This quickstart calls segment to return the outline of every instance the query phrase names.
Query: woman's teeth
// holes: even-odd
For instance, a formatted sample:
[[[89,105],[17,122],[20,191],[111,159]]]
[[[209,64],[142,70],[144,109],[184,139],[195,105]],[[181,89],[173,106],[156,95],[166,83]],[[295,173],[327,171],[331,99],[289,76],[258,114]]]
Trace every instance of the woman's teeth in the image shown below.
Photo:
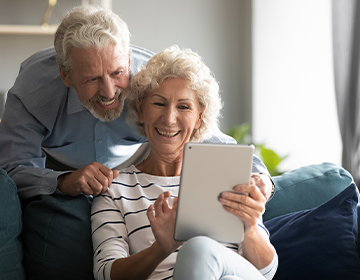
[[[179,132],[168,132],[157,130],[159,133],[160,134],[163,136],[170,137],[174,136]]]

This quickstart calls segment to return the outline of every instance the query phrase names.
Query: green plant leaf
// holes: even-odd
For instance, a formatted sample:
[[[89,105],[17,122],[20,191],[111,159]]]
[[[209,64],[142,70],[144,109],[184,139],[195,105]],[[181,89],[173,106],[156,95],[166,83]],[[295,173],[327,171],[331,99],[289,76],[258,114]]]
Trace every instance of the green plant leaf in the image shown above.
[[[286,157],[287,156],[281,157],[275,152],[271,149],[266,148],[263,146],[260,151],[261,157],[264,163],[268,169],[271,175],[274,176],[282,174],[283,173],[278,170],[278,166]]]
[[[239,144],[247,144],[251,142],[250,127],[251,126],[247,123],[243,123],[243,124],[236,126],[231,127],[227,132],[226,134],[233,137],[237,142]]]
[[[247,122],[242,124],[237,126],[232,127],[225,133],[232,137],[236,140],[238,144],[253,144],[255,147],[255,154],[259,156],[267,168],[271,176],[275,176],[280,175],[284,172],[279,172],[278,166],[288,155],[281,157],[274,151],[268,148],[266,148],[266,144],[262,143],[252,143],[252,137],[250,133],[250,126]]]

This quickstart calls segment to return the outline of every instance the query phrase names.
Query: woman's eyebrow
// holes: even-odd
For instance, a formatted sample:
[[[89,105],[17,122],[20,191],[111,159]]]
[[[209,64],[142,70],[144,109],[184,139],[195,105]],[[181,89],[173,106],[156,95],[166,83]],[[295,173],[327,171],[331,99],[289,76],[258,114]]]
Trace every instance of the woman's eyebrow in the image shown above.
[[[182,99],[177,100],[180,101],[187,101],[194,102],[193,99],[188,98],[184,98]]]
[[[165,100],[167,100],[165,97],[159,94],[154,94],[150,96],[150,98],[159,97]]]
[[[179,101],[178,102],[186,101],[190,101],[190,102],[194,103],[194,99],[193,101],[191,98],[182,98],[177,100]],[[165,100],[167,100],[167,98],[159,94],[154,94],[149,98],[158,97],[159,97]]]

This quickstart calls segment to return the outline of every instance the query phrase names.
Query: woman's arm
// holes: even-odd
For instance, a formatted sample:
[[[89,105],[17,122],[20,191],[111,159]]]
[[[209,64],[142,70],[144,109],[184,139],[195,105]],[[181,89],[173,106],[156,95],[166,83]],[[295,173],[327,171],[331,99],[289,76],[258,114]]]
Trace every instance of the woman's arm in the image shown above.
[[[150,247],[138,253],[126,258],[117,259],[112,265],[111,274],[111,280],[122,279],[146,279],[155,269],[158,265],[181,245],[181,242],[176,242],[173,238],[176,212],[177,202],[177,198],[174,198],[173,205],[171,209],[167,199],[171,196],[170,192],[165,192],[157,198],[154,204],[149,206],[147,210],[147,216],[150,222],[151,228],[156,240]]]
[[[224,206],[225,210],[240,218],[244,221],[245,229],[244,241],[242,243],[242,249],[243,257],[251,263],[258,269],[264,268],[271,263],[275,255],[275,250],[264,230],[258,224],[260,218],[265,209],[266,198],[255,184],[255,181],[252,177],[250,185],[238,185],[234,187],[234,192],[224,192],[220,201]],[[244,195],[245,193],[249,195]]]
[[[176,213],[177,199],[174,200],[172,209],[169,206],[167,200],[170,196],[170,192],[166,192],[158,197],[154,204],[147,209],[147,215],[156,240],[151,246],[135,254],[130,255],[127,234],[127,229],[125,223],[121,214],[110,197],[106,195],[95,198],[92,207],[92,222],[94,255],[94,274],[96,279],[144,279],[148,278],[158,265],[182,244],[173,240],[173,233]]]
[[[264,268],[270,264],[273,260],[275,255],[275,250],[270,242],[268,237],[264,234],[263,230],[257,225],[252,229],[245,233],[244,240],[242,243],[242,249],[243,257],[255,266],[259,270]]]
[[[173,252],[163,252],[159,247],[156,241],[150,247],[138,253],[125,258],[119,258],[113,262],[110,274],[111,280],[124,279],[147,279],[156,268],[165,258],[169,256]]]

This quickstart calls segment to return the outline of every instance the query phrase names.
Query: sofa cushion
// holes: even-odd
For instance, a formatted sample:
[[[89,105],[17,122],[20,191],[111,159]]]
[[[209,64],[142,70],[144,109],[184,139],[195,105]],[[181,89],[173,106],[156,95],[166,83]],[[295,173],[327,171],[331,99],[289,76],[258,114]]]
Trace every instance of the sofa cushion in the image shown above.
[[[276,187],[276,191],[274,197],[266,204],[266,211],[263,216],[264,221],[284,214],[316,207],[332,198],[346,188],[352,183],[353,179],[350,173],[341,167],[332,163],[324,162],[326,163],[304,166],[272,178]]]
[[[22,224],[21,215],[22,215],[20,203],[17,193],[16,186],[14,182],[7,174],[4,170],[0,169],[0,279],[9,279],[20,280],[25,279],[22,264],[22,251],[20,239],[20,235],[22,228]]]
[[[264,223],[270,233],[270,240],[276,249],[279,257],[279,266],[276,274],[273,280],[288,279],[328,279],[337,279],[347,280],[360,279],[360,258],[356,243],[357,229],[357,211],[358,195],[355,184],[352,184],[339,194],[327,202],[311,210],[304,210],[288,214],[268,220]]]

